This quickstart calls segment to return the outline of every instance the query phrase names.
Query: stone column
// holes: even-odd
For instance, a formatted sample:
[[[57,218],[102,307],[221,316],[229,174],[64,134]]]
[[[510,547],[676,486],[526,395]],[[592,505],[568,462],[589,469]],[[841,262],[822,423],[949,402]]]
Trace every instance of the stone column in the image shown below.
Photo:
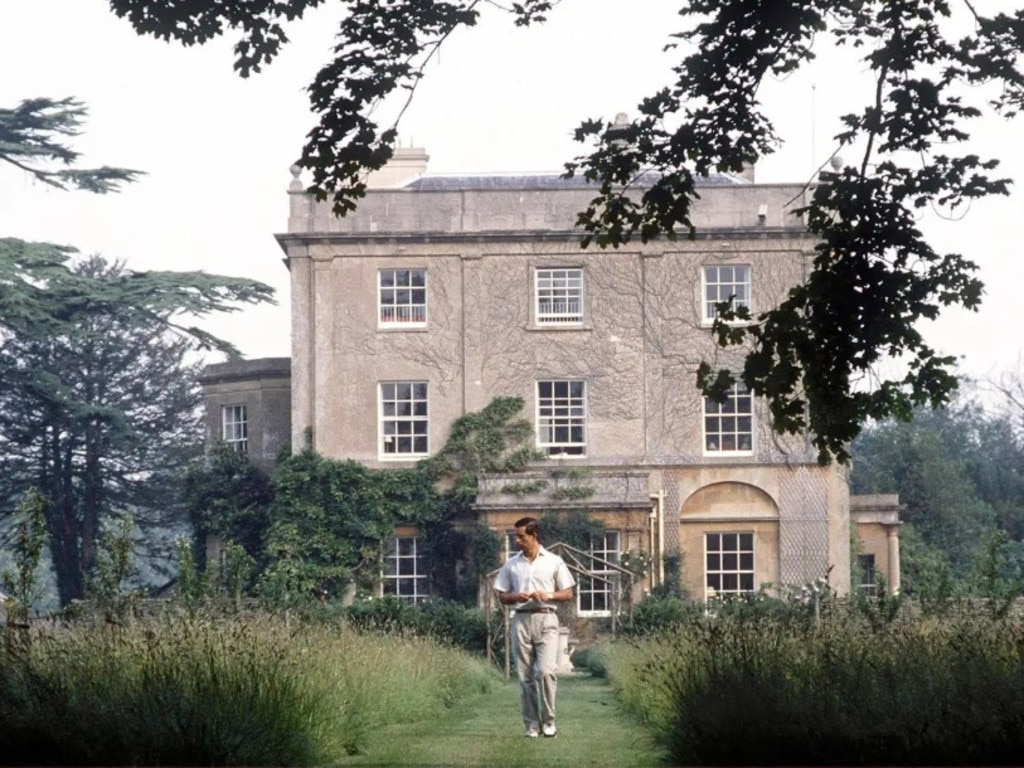
[[[898,526],[894,525],[888,528],[888,581],[891,594],[898,594],[901,586],[900,579],[900,548],[898,530]]]

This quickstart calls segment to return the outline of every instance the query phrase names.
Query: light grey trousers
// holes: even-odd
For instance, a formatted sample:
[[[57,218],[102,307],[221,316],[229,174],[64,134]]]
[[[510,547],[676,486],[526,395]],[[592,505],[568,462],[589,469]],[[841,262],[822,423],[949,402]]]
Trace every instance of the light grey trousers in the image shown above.
[[[559,636],[559,626],[557,614],[551,613],[516,613],[513,622],[513,634],[517,673],[520,683],[520,699],[523,721],[527,728],[545,723],[554,723],[557,682],[556,671]]]

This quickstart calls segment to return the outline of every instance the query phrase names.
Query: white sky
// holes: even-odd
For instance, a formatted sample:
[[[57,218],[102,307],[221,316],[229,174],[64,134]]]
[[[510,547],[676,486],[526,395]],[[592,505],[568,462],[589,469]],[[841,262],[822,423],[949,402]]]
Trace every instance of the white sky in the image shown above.
[[[0,0],[0,107],[12,107],[24,98],[75,96],[91,109],[84,135],[74,142],[88,167],[105,164],[142,169],[149,174],[117,196],[54,191],[13,168],[0,167],[0,235],[60,243],[125,261],[130,269],[196,270],[255,278],[277,288],[279,306],[252,308],[206,322],[206,327],[234,342],[247,357],[290,355],[288,274],[273,235],[286,229],[288,171],[313,123],[303,89],[327,59],[338,14],[332,2],[291,27],[292,43],[263,73],[243,81],[232,70],[234,36],[194,49],[138,36],[100,0]],[[402,141],[427,148],[432,172],[467,172],[557,170],[580,151],[569,136],[581,119],[634,112],[638,100],[668,82],[671,57],[661,52],[669,34],[681,27],[670,0],[563,0],[547,25],[522,31],[492,8],[480,27],[455,33],[429,70],[401,127]],[[1020,277],[1011,243],[1017,239],[1013,222],[1023,215],[1020,191],[1010,198],[982,202],[953,224],[928,214],[922,224],[939,252],[959,252],[978,263],[988,290],[980,313],[954,311],[926,332],[943,352],[962,357],[961,370],[980,378],[1015,367],[1024,342],[1018,332]],[[757,167],[759,181],[804,181],[831,153],[837,113],[859,109],[869,92],[857,66],[829,61],[836,53],[823,44],[817,68],[764,88],[763,98],[787,146]],[[1019,149],[1022,124],[1006,124],[992,118],[975,130],[979,155],[1002,157],[1005,173],[1024,182],[1024,153]],[[1008,0],[986,0],[983,9],[1019,6]]]

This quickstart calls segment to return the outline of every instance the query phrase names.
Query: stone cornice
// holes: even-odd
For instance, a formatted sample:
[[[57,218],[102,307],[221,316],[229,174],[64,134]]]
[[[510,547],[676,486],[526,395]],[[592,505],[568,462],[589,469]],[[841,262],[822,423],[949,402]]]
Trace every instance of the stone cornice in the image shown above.
[[[546,230],[508,230],[424,233],[420,232],[296,232],[274,234],[275,239],[286,253],[290,245],[352,245],[373,244],[377,245],[448,244],[472,243],[477,244],[516,243],[578,243],[584,234],[578,231],[554,231]],[[717,242],[734,240],[743,242],[797,240],[810,238],[806,231],[798,228],[774,227],[744,227],[740,228],[720,228],[698,231],[693,237],[681,236],[675,241],[664,238],[657,241],[659,255],[676,247],[682,248],[686,243]],[[623,245],[623,249],[641,251],[646,247],[639,243]],[[601,250],[595,246],[594,252]]]

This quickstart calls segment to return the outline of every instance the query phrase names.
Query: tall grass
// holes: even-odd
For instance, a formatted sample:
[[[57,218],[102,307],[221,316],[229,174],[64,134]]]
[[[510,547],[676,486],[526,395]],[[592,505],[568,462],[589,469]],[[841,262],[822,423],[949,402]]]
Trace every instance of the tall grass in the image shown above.
[[[91,764],[320,765],[360,751],[371,726],[419,718],[467,694],[482,691],[499,681],[496,673],[462,653],[421,638],[362,634],[262,616],[245,620],[168,618],[121,627],[51,627],[34,630],[32,637],[0,653],[0,764]]]
[[[617,643],[606,651],[610,679],[630,707],[655,726],[673,764],[1019,764],[1024,753],[1024,627],[1017,621],[969,610],[937,620],[899,617],[887,622],[870,621],[854,610],[836,610],[817,623],[776,616],[709,615],[636,641]]]

